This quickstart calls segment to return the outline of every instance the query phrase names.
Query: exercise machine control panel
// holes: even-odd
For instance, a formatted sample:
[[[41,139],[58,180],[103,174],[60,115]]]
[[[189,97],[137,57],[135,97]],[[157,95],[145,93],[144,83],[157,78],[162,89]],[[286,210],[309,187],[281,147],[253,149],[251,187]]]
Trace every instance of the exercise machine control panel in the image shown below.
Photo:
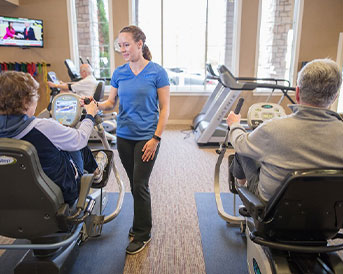
[[[68,126],[72,127],[76,125],[80,120],[80,119],[82,112],[80,102],[80,98],[78,95],[69,93],[61,93],[55,97],[52,103],[52,117],[60,123],[66,126]]]
[[[59,80],[58,80],[56,75],[55,72],[49,71],[51,72],[48,72],[47,76],[49,81],[54,82],[52,83],[58,84],[60,83]]]
[[[59,84],[60,82],[57,77],[55,73],[56,72],[51,71],[47,73],[48,82],[49,81],[50,81],[56,84]],[[50,88],[52,92],[53,97],[54,96],[60,92],[60,89],[58,88],[52,87],[54,88]]]
[[[284,108],[281,105],[273,103],[267,103],[263,102],[265,103],[258,103],[254,104],[250,107],[248,111],[247,118],[248,124],[251,129],[254,129],[262,123],[267,120],[277,117],[282,117],[286,115]]]

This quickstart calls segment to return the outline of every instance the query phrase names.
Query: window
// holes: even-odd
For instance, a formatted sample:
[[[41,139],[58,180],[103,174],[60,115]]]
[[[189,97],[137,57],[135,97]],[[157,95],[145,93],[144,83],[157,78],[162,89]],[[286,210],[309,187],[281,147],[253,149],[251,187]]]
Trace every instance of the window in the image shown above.
[[[337,50],[337,56],[336,61],[337,65],[341,68],[342,78],[343,76],[343,68],[342,70],[343,64],[343,35],[342,31],[339,35],[339,40]],[[333,104],[332,108],[335,112],[337,110],[338,113],[343,113],[343,86],[341,86],[336,102]]]
[[[100,77],[111,77],[110,60],[110,52],[109,29],[109,19],[108,4],[108,0],[97,0],[98,14],[98,21],[99,43],[99,58],[100,56],[99,65],[99,69]]]
[[[343,88],[341,87],[338,98],[337,112],[339,113],[343,113]],[[343,78],[343,75],[342,76]]]
[[[74,61],[76,61],[76,66],[79,65],[77,56],[80,57],[80,62],[89,62],[94,70],[94,75],[99,78],[104,78],[111,77],[109,43],[109,23],[108,0],[69,0],[71,8],[72,25],[71,27],[74,34],[74,38],[77,42],[75,48],[73,49],[74,53]]]
[[[291,69],[291,65],[293,45],[293,20],[294,0],[263,0],[261,3],[260,28],[259,35],[259,43],[257,73],[257,77],[262,78],[275,78],[284,79],[292,81],[291,76],[292,74]]]
[[[206,72],[205,67],[206,63],[211,63],[215,70],[219,65],[224,64],[230,68],[232,67],[233,24],[234,10],[234,2],[225,0],[162,0],[158,1],[154,0],[135,0],[135,6],[137,25],[143,30],[147,37],[146,43],[149,47],[153,57],[153,61],[159,63],[167,70],[169,77],[172,91],[211,91],[216,84],[214,81],[206,79]]]

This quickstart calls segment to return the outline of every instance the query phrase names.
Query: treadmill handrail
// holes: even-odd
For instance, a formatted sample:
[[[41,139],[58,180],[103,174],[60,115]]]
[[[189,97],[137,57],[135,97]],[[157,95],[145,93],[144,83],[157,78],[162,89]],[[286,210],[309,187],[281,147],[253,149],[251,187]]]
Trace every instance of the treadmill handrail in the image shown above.
[[[219,68],[220,76],[220,81],[224,86],[233,90],[253,90],[257,88],[261,88],[276,89],[283,91],[282,92],[290,101],[293,105],[295,103],[292,99],[288,94],[287,92],[290,90],[295,91],[294,87],[280,85],[264,83],[252,82],[238,82],[237,80],[229,70],[223,65]]]
[[[206,79],[213,79],[218,80],[219,77],[216,75],[211,64],[206,64],[206,70],[207,72]]]
[[[291,90],[295,91],[295,88],[293,87],[281,85],[265,83],[253,82],[240,82],[236,80],[240,80],[244,78],[238,78],[234,77],[230,71],[224,66],[219,67],[220,74],[220,79],[223,85],[231,89],[242,90],[240,89],[248,90],[252,90],[260,87],[265,88],[274,89],[287,90]],[[276,79],[266,78],[262,78],[260,79],[271,80],[278,80]],[[250,78],[251,80],[255,79],[258,80],[261,78]]]
[[[275,82],[277,84],[279,82],[286,82],[290,87],[290,81],[285,79],[277,78],[263,78],[247,77],[235,77],[237,81],[264,81]]]

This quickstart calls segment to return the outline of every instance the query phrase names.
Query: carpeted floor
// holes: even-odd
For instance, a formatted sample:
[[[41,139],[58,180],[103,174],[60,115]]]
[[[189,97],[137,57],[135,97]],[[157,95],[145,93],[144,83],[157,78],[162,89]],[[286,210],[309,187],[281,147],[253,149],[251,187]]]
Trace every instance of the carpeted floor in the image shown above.
[[[240,233],[239,226],[228,225],[224,220],[218,217],[214,193],[195,193],[195,197],[197,206],[200,230],[206,269],[206,273],[211,274],[234,273],[238,273],[243,274],[248,272],[246,261],[246,241],[245,236]],[[233,215],[233,195],[230,193],[223,193],[221,196],[225,212]],[[236,201],[236,208],[241,202],[239,197]]]
[[[188,135],[180,130],[188,130],[187,126],[168,126],[162,137],[161,148],[150,181],[150,187],[152,198],[152,207],[153,221],[152,240],[147,248],[139,254],[131,256],[126,256],[125,265],[123,273],[127,274],[144,273],[178,273],[182,274],[193,273],[206,273],[203,248],[197,212],[197,207],[194,194],[198,192],[213,193],[214,168],[217,158],[214,148],[199,148],[195,142],[193,134]],[[115,151],[115,159],[121,176],[125,184],[125,191],[130,191],[127,177],[119,159],[117,151]],[[227,171],[227,158],[225,158],[222,165],[221,176],[223,191],[229,191],[226,185]],[[114,192],[118,190],[113,178],[106,188],[109,191]],[[106,252],[107,259],[111,259],[111,252]],[[0,243],[11,239],[0,239]],[[216,213],[214,218],[221,220]],[[123,217],[125,213],[121,212],[119,216]],[[121,252],[125,255],[125,247]],[[128,241],[125,235],[123,241]]]

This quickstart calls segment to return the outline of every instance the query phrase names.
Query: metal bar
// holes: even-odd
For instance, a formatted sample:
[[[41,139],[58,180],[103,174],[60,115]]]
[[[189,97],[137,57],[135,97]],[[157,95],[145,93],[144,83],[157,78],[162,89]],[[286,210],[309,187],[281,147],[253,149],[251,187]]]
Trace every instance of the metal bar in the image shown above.
[[[63,241],[51,244],[14,244],[10,245],[6,244],[2,244],[0,245],[0,249],[38,249],[43,250],[56,249],[65,246],[69,244],[78,238],[78,237],[84,223],[80,223],[82,224],[79,224],[75,231],[70,237]]]
[[[220,184],[219,180],[220,174],[220,168],[224,155],[226,151],[226,147],[228,140],[228,131],[227,133],[224,142],[221,146],[220,153],[215,167],[214,186],[214,190],[216,203],[217,207],[218,215],[227,222],[231,224],[237,224],[239,225],[245,221],[245,218],[242,216],[234,216],[227,213],[225,211],[223,207],[221,198],[220,193]],[[235,198],[234,200],[234,212],[235,210]]]
[[[125,191],[124,193],[124,185],[119,175],[118,169],[116,167],[114,159],[113,161],[113,170],[119,189],[119,196],[117,202],[116,209],[110,214],[104,217],[104,223],[107,223],[114,219],[120,212],[123,203]],[[110,146],[105,136],[104,128],[103,127],[101,123],[97,125],[97,131],[100,138],[105,149],[110,150],[111,150]]]

